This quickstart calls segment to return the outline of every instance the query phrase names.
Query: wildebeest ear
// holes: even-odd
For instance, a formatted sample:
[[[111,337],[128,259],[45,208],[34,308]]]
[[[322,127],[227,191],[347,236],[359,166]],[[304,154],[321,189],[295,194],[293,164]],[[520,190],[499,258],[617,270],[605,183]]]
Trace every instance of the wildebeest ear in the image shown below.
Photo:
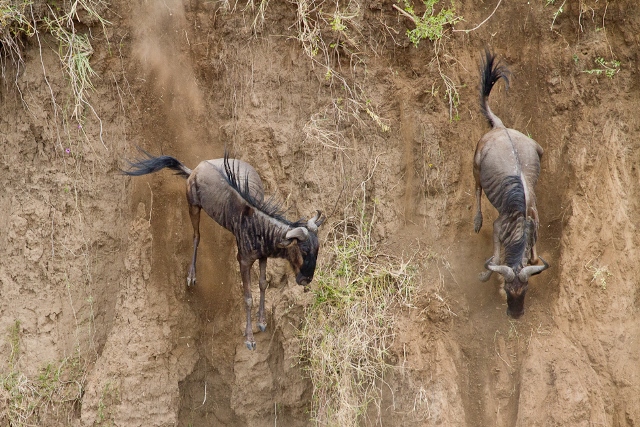
[[[485,263],[485,268],[498,273],[501,274],[506,282],[511,282],[515,279],[515,274],[512,268],[506,265],[496,265],[493,261],[493,256]]]
[[[532,276],[540,273],[549,267],[549,265],[541,256],[537,257],[543,262],[543,266],[536,266],[536,265],[524,267],[518,274],[519,279],[523,282],[526,282]]]
[[[287,248],[294,244],[297,241],[294,239],[287,239],[280,241],[277,245],[278,248]]]

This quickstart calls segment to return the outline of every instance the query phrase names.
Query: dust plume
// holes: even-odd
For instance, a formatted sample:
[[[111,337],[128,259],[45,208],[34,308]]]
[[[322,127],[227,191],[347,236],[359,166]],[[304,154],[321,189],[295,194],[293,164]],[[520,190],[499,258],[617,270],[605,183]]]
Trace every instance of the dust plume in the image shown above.
[[[160,100],[167,120],[166,125],[170,127],[176,138],[187,138],[194,128],[189,122],[195,120],[204,113],[203,95],[197,84],[192,62],[189,57],[190,42],[183,3],[178,0],[165,0],[161,2],[146,2],[132,9],[135,16],[133,54],[139,60],[141,77],[152,87],[156,97]]]

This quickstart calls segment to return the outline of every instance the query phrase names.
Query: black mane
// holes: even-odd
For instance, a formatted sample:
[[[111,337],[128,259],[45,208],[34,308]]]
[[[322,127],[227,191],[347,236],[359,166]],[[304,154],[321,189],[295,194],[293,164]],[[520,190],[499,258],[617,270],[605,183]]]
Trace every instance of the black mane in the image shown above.
[[[239,177],[239,167],[235,161],[229,161],[229,154],[225,149],[224,158],[224,165],[225,173],[223,174],[228,184],[239,193],[242,198],[253,207],[267,215],[291,227],[298,227],[307,224],[303,219],[293,222],[289,220],[284,216],[284,212],[282,208],[282,203],[272,196],[267,199],[261,198],[257,198],[250,190],[248,173],[243,177]]]
[[[526,201],[524,189],[520,176],[507,176],[502,183],[502,188],[500,192],[503,195],[501,199],[500,215],[506,218],[500,238],[503,242],[505,253],[504,258],[505,264],[513,268],[517,267],[521,264],[528,240],[530,224],[526,219]]]

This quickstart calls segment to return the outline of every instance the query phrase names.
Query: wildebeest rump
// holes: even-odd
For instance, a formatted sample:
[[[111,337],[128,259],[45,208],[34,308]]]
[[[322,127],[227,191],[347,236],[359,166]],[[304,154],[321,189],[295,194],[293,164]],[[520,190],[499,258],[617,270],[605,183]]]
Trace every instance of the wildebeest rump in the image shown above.
[[[507,295],[507,315],[518,319],[524,312],[524,300],[528,285],[529,277],[546,269],[548,265],[536,252],[536,242],[539,221],[534,190],[540,171],[540,159],[544,151],[534,140],[514,129],[506,128],[502,122],[490,109],[487,100],[494,85],[498,80],[503,79],[508,89],[510,71],[487,49],[481,64],[480,104],[482,112],[492,127],[478,142],[474,157],[474,176],[476,184],[476,202],[477,208],[474,220],[474,227],[476,234],[482,227],[481,197],[483,189],[490,203],[498,210],[499,215],[493,225],[494,254],[485,264],[486,271],[480,275],[480,280],[487,281],[494,271],[501,274],[505,281],[504,288]],[[504,246],[504,258],[500,258],[500,247]],[[539,259],[544,265],[529,265],[538,264]]]
[[[168,167],[187,180],[187,198],[190,216],[194,232],[193,255],[186,283],[192,286],[196,281],[196,260],[200,234],[199,229],[200,213],[202,209],[219,224],[234,234],[238,249],[237,258],[240,266],[246,310],[245,343],[249,349],[255,349],[251,320],[252,299],[250,270],[254,262],[258,259],[260,273],[259,277],[260,299],[257,324],[262,332],[266,329],[265,309],[266,271],[267,257],[287,258],[296,275],[296,283],[307,287],[314,275],[319,244],[317,234],[318,228],[324,220],[318,210],[312,219],[294,222],[287,220],[273,201],[264,199],[264,191],[261,179],[254,168],[243,160],[229,159],[227,155],[222,159],[204,160],[193,171],[171,156],[154,156],[141,150],[145,158],[129,163],[129,169],[122,173],[132,176],[146,175]]]

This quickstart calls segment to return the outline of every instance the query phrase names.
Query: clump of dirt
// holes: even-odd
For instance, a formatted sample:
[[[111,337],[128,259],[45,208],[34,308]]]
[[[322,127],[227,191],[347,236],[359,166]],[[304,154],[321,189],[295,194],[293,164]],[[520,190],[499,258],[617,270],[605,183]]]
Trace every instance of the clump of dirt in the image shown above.
[[[187,289],[185,280],[193,246],[183,179],[164,172],[133,180],[118,174],[126,158],[136,157],[136,145],[154,154],[170,154],[192,168],[201,160],[221,157],[225,148],[257,168],[270,194],[280,199],[292,220],[321,209],[330,216],[320,233],[322,242],[333,225],[361,212],[372,220],[372,236],[388,254],[415,262],[417,290],[414,306],[398,308],[395,336],[379,405],[372,404],[362,423],[404,425],[638,425],[640,419],[638,258],[640,123],[637,117],[640,19],[633,1],[490,3],[456,1],[456,13],[465,18],[435,43],[424,39],[415,48],[405,35],[415,24],[386,0],[360,4],[336,1],[315,21],[302,19],[310,2],[247,2],[246,7],[225,2],[164,1],[161,5],[114,0],[101,12],[111,24],[104,28],[80,13],[78,27],[92,35],[95,92],[88,97],[96,111],[79,124],[69,120],[68,88],[53,37],[26,38],[25,63],[16,80],[6,79],[0,87],[1,182],[6,195],[0,199],[0,293],[0,362],[2,379],[19,372],[33,379],[52,361],[82,360],[82,398],[74,400],[67,425],[309,425],[313,387],[300,360],[299,328],[312,295],[294,284],[285,261],[268,261],[268,329],[256,335],[257,351],[248,351],[243,343],[244,311],[233,235],[207,219],[202,221],[197,286]],[[509,92],[499,83],[488,101],[505,124],[533,137],[545,149],[537,195],[540,223],[538,250],[552,268],[531,279],[522,319],[509,320],[497,278],[483,284],[476,279],[491,251],[494,210],[484,199],[485,226],[477,236],[472,230],[474,191],[471,160],[476,143],[488,128],[477,107],[478,60],[486,44],[503,58],[513,73]],[[14,389],[5,379],[0,412],[3,419],[11,419]],[[15,324],[19,326],[20,354],[13,358]],[[328,262],[321,247],[318,269]]]

